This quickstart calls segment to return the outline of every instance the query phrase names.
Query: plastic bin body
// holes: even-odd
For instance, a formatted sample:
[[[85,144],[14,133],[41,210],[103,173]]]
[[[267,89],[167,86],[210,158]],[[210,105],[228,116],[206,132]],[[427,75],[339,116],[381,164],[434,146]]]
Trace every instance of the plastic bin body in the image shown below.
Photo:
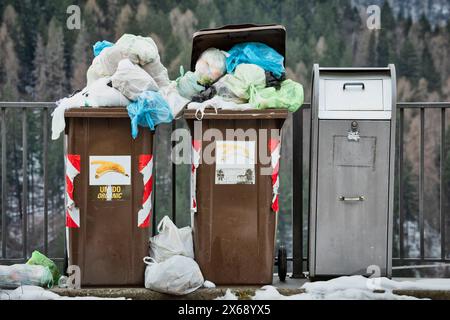
[[[81,272],[81,286],[144,286],[144,265],[142,260],[148,253],[148,241],[150,234],[150,227],[138,227],[138,212],[142,209],[144,186],[143,174],[139,171],[139,160],[141,155],[152,155],[152,143],[153,135],[150,130],[140,129],[137,139],[132,140],[129,119],[125,108],[97,108],[93,109],[71,109],[65,113],[66,123],[66,155],[80,155],[80,172],[74,179],[73,184],[74,188],[73,195],[75,206],[79,208],[79,227],[67,227],[67,249],[69,265],[79,265]],[[111,200],[98,199],[105,194],[99,191],[101,186],[91,184],[90,170],[95,169],[90,162],[92,156],[113,156],[106,159],[129,159],[130,173],[130,184],[114,189],[114,195],[119,197]],[[109,179],[114,182],[120,174],[110,173]]]
[[[255,176],[254,183],[246,184],[216,184],[216,162],[209,164],[204,161],[199,164],[196,173],[196,200],[197,212],[193,214],[194,245],[195,257],[205,278],[217,284],[272,284],[274,257],[274,250],[277,219],[277,213],[272,211],[272,199],[273,195],[272,180],[272,175],[260,175],[262,167],[271,171],[271,163],[266,160],[271,155],[268,147],[262,160],[259,154],[259,146],[266,144],[273,138],[279,138],[271,135],[271,129],[280,130],[287,115],[287,110],[274,110],[230,111],[206,112],[201,121],[195,120],[195,110],[187,110],[184,115],[188,122],[192,135],[196,140],[195,122],[201,122],[203,134],[207,129],[214,129],[220,131],[225,140],[227,129],[240,129],[244,130],[253,129],[257,132],[256,139],[248,137],[242,140],[254,141],[256,147]],[[201,141],[201,148],[202,152],[216,146],[216,141]],[[259,134],[261,129],[266,129],[269,135],[263,136]],[[211,154],[216,155],[215,151]]]
[[[314,64],[312,87],[311,123],[310,182],[309,273],[310,277],[332,277],[350,275],[363,275],[392,276],[392,229],[394,189],[396,106],[395,67],[391,65],[383,68],[321,68]]]

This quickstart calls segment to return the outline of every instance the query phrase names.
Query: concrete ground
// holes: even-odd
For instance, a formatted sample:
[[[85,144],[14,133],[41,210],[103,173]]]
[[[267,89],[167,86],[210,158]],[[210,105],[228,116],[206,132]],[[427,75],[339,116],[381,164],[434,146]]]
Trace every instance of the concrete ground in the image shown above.
[[[227,289],[231,289],[234,294],[241,300],[250,299],[261,286],[217,286],[219,287],[209,289],[205,288],[201,288],[190,294],[182,296],[177,296],[159,293],[145,288],[95,288],[67,289],[57,288],[50,290],[60,295],[72,297],[81,296],[92,296],[106,298],[117,298],[121,297],[130,298],[136,300],[171,300],[175,299],[188,300],[211,300],[224,295]],[[282,295],[292,295],[304,292],[301,286],[309,280],[305,279],[294,279],[287,277],[285,282],[280,282],[277,276],[274,276],[274,281],[272,285],[275,286]],[[435,300],[450,300],[450,291],[434,290],[394,290],[393,293],[400,295],[404,295],[413,296],[419,298],[429,298]],[[406,278],[395,279],[392,280],[406,281]]]

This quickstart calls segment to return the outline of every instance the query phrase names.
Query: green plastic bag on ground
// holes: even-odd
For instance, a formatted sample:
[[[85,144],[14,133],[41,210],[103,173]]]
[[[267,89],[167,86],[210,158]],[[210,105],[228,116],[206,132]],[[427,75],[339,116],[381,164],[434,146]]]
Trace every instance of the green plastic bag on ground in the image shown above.
[[[57,266],[56,265],[53,261],[38,251],[36,249],[32,254],[31,258],[28,260],[26,264],[31,265],[40,265],[46,267],[48,267],[52,275],[53,279],[53,283],[58,283],[58,281],[60,277],[60,273]]]
[[[303,103],[304,99],[304,95],[303,88],[301,84],[294,81],[288,79],[282,82],[279,90],[273,87],[269,87],[252,91],[251,96],[249,101],[254,107],[259,109],[274,108],[287,108],[290,112],[294,112],[300,108]]]
[[[224,77],[226,77],[223,81],[224,85],[226,85],[231,92],[238,97],[247,101],[251,97],[251,92],[256,90],[263,89],[266,83],[265,72],[262,68],[256,65],[252,64],[241,64],[237,66],[233,75],[229,74]]]

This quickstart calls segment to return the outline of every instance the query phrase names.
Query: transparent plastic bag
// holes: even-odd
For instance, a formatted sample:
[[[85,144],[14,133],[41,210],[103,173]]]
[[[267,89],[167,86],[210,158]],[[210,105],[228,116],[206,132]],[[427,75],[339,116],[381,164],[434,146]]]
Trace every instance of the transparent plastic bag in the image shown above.
[[[173,120],[173,116],[170,107],[159,92],[149,91],[145,91],[138,97],[136,101],[130,103],[127,107],[128,114],[131,120],[132,137],[136,138],[138,134],[138,125],[144,127],[148,127],[152,130],[154,130],[156,125],[163,123],[169,123]]]
[[[191,227],[178,228],[171,220],[168,216],[165,216],[157,226],[158,234],[150,238],[150,256],[155,259],[156,262],[161,262],[175,255],[182,255],[187,257],[194,258],[193,244],[192,231]]]
[[[184,73],[184,69],[182,65],[180,68],[180,77],[175,80],[177,84],[177,89],[180,95],[187,99],[192,99],[192,97],[205,89],[206,88],[198,83],[198,76],[194,73],[190,71]]]
[[[224,84],[228,87],[231,92],[239,98],[247,101],[250,97],[250,92],[253,90],[261,89],[265,87],[266,78],[264,70],[260,67],[256,65],[252,64],[241,64],[237,66],[237,67],[233,75],[227,75],[225,81],[224,79]]]
[[[260,90],[256,90],[252,92],[249,102],[256,108],[260,109],[273,108],[285,108],[292,112],[294,112],[300,108],[303,103],[304,97],[303,89],[302,85],[294,81],[290,80],[286,80],[282,82],[279,90],[273,87],[268,87]]]
[[[0,265],[0,288],[11,288],[13,289],[25,285],[31,285],[49,288],[53,287],[53,277],[51,272],[49,268],[39,265],[17,264],[8,266]]]
[[[209,48],[202,53],[196,63],[195,68],[195,73],[198,78],[198,82],[203,85],[210,85],[222,76],[226,71],[226,52],[215,48]]]
[[[170,84],[170,80],[168,74],[168,72],[164,65],[161,62],[159,56],[153,61],[141,67],[155,80],[155,81],[160,88],[167,86]]]
[[[140,94],[145,91],[158,91],[159,87],[151,76],[140,67],[134,64],[128,59],[124,59],[119,62],[117,70],[111,78],[112,86],[121,92],[125,96],[129,99],[133,101],[137,99]]]
[[[36,249],[32,254],[31,258],[28,260],[26,264],[31,265],[40,265],[46,267],[48,267],[52,274],[54,283],[57,283],[61,275],[55,263],[50,259],[38,251]]]
[[[253,42],[249,42],[247,43],[241,43],[234,46],[228,52],[229,55],[226,60],[226,68],[228,73],[232,73],[236,68],[239,65],[243,63],[256,64],[265,70],[273,73],[276,77],[280,77],[285,71],[283,63],[285,58],[272,48],[263,43]]]
[[[175,255],[164,261],[159,263],[152,258],[148,257],[144,258],[144,261],[147,265],[145,272],[145,287],[158,292],[176,295],[183,295],[188,294],[203,286],[204,279],[198,264],[191,258],[179,255]]]
[[[123,56],[128,58],[134,63],[143,66],[154,61],[159,60],[159,56],[158,49],[156,44],[151,37],[146,37],[138,36],[130,34],[125,34],[116,42],[115,47],[118,47],[122,52]]]
[[[178,117],[181,112],[185,106],[189,103],[189,100],[180,95],[178,91],[177,90],[176,84],[177,83],[173,82],[166,86],[161,88],[159,92],[160,92],[164,99],[166,100],[170,107],[174,118]]]

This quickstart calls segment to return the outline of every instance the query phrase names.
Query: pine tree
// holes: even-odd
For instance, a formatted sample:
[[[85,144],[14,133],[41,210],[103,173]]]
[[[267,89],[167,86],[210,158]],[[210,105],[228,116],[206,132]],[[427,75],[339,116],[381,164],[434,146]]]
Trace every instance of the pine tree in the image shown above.
[[[33,98],[37,101],[41,101],[45,100],[47,92],[47,85],[46,62],[46,54],[44,42],[42,37],[38,33],[36,44],[35,57],[33,63],[33,79],[34,85]]]
[[[441,83],[440,79],[440,75],[436,69],[434,65],[433,59],[427,45],[425,45],[423,50],[422,57],[420,75],[428,81],[428,88],[431,90],[440,91]]]
[[[68,86],[66,80],[66,76],[64,66],[64,40],[62,28],[54,17],[50,21],[48,31],[48,41],[46,47],[46,72],[47,78],[46,83],[47,87],[45,96],[47,100],[53,101],[61,98],[67,95],[68,91]]]
[[[399,72],[400,76],[406,77],[414,83],[418,82],[420,70],[419,61],[416,51],[415,47],[409,39],[406,39],[400,51],[400,55],[399,68]]]
[[[14,43],[10,35],[9,29],[6,23],[4,21],[0,28],[0,96],[0,100],[7,101],[13,101],[19,98],[18,92],[19,74],[19,61],[16,52],[15,48]]]
[[[80,89],[86,86],[86,73],[89,65],[90,57],[92,56],[92,52],[91,47],[88,40],[87,40],[89,36],[83,24],[80,30],[74,47],[72,59],[73,70],[71,80],[70,82],[71,86],[71,92]]]

